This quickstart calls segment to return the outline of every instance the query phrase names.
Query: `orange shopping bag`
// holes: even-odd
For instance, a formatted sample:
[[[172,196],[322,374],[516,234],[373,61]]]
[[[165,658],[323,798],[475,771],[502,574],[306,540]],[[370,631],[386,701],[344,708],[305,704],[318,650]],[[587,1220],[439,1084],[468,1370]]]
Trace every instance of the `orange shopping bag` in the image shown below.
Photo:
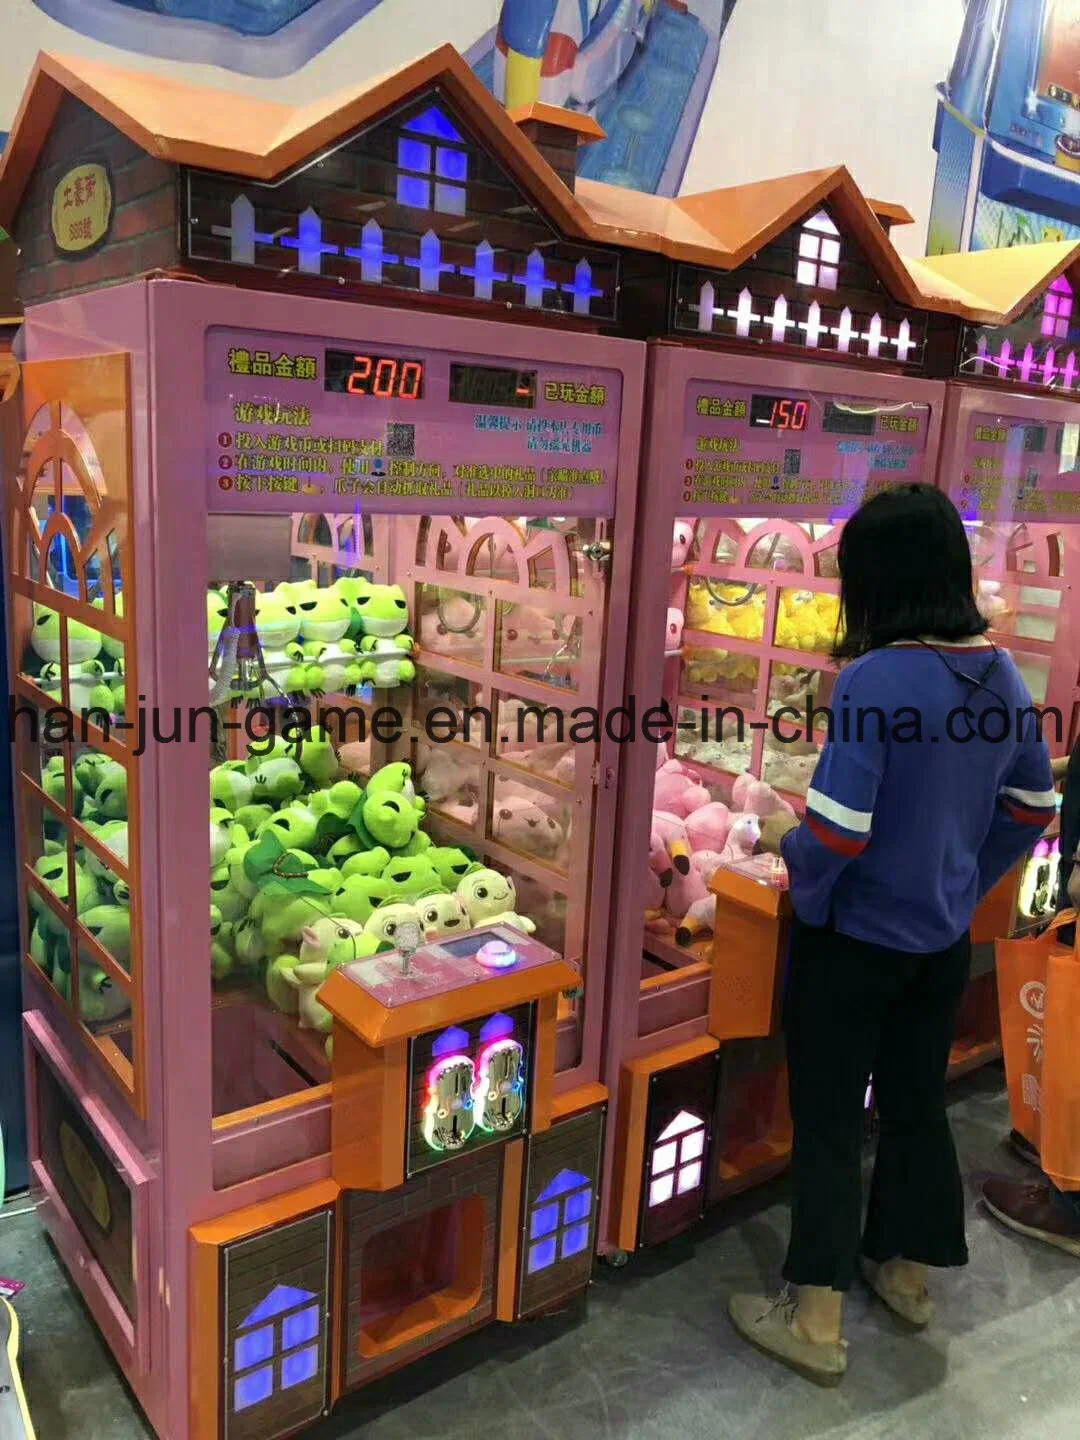
[[[1051,924],[1037,936],[997,939],[995,946],[1000,1017],[1012,1126],[1037,1149],[1041,1149],[1041,1124],[1046,1039],[1045,1024],[1048,973],[1051,960],[1062,956],[1072,959],[1073,951],[1057,940],[1057,930],[1076,919],[1076,911],[1066,911],[1055,917]]]
[[[1050,954],[1047,965],[1040,1118],[1041,1135],[1040,1152],[1043,1170],[1061,1190],[1080,1191],[1080,960],[1074,948]]]

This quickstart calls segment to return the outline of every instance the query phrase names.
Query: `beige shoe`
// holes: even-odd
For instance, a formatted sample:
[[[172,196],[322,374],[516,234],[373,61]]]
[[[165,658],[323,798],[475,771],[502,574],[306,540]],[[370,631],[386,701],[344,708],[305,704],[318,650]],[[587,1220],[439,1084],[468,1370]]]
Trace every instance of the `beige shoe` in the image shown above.
[[[902,1291],[886,1283],[882,1276],[882,1266],[863,1257],[861,1263],[863,1276],[868,1286],[888,1307],[895,1315],[913,1328],[924,1329],[934,1320],[936,1308],[926,1289],[917,1295]]]
[[[791,1323],[797,1311],[797,1301],[785,1290],[777,1299],[743,1294],[730,1298],[728,1309],[733,1325],[741,1337],[762,1353],[778,1360],[808,1380],[823,1387],[838,1386],[847,1368],[847,1342],[819,1343],[804,1339],[793,1332]]]

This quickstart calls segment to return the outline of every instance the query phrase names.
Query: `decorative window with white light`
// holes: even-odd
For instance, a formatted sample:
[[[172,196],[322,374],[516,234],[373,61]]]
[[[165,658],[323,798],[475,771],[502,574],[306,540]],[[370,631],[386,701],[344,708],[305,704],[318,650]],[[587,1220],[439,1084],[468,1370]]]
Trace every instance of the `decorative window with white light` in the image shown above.
[[[1072,287],[1064,276],[1060,276],[1051,286],[1044,297],[1041,332],[1044,337],[1060,339],[1068,338],[1072,323],[1073,295]]]
[[[839,232],[823,209],[805,222],[799,236],[796,278],[799,284],[836,291],[838,284],[838,269],[840,258]]]
[[[591,1218],[593,1206],[593,1185],[586,1175],[563,1168],[537,1198],[529,1215],[529,1247],[527,1269],[530,1275],[582,1253],[590,1244]]]
[[[687,1111],[681,1111],[657,1138],[651,1157],[648,1203],[650,1208],[663,1204],[675,1197],[687,1194],[699,1188],[703,1183],[706,1128],[705,1121]]]
[[[398,171],[396,189],[397,202],[403,206],[461,216],[466,213],[466,189],[469,155],[463,136],[438,106],[432,105],[405,123],[397,144]]]

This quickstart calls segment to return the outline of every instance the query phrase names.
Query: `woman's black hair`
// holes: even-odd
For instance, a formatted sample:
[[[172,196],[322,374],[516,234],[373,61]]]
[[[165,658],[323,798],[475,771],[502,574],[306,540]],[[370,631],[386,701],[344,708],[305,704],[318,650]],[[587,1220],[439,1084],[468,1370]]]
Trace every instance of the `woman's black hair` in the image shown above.
[[[954,642],[983,634],[989,626],[975,604],[970,550],[959,513],[944,493],[929,485],[907,484],[878,493],[861,506],[842,530],[838,554],[841,585],[840,614],[841,626],[833,652],[836,659],[854,658],[894,642],[930,636]]]

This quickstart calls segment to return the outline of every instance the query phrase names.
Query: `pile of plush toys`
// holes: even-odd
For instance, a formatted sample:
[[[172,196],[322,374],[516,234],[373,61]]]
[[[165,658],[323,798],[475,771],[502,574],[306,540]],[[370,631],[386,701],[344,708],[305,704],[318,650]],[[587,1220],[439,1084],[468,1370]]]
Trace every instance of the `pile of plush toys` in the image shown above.
[[[408,604],[401,586],[373,583],[362,577],[343,577],[322,588],[313,579],[284,583],[256,594],[255,626],[271,684],[261,687],[261,693],[233,692],[231,699],[257,701],[281,694],[296,697],[355,693],[363,686],[388,688],[413,682],[416,672],[412,657],[416,647],[409,628]],[[212,659],[229,612],[226,593],[212,588],[207,594],[208,652]]]
[[[731,806],[717,799],[680,760],[670,758],[658,747],[650,839],[646,928],[665,935],[674,930],[676,943],[684,947],[714,930],[715,898],[707,886],[718,868],[725,865],[746,866],[760,841],[760,819],[781,810],[793,814],[791,806],[768,785],[743,773],[734,780]]]
[[[127,883],[119,879],[94,851],[77,844],[74,856],[74,908],[82,925],[126,972],[131,959],[130,896]],[[127,773],[122,765],[97,751],[87,750],[73,758],[72,813],[103,847],[126,863],[128,858]],[[67,929],[31,888],[29,898],[32,922],[30,955],[64,998],[71,998],[71,953]],[[100,1024],[119,1018],[129,1009],[127,997],[85,952],[80,955],[78,992],[81,1017],[89,1024]],[[47,819],[43,853],[33,865],[37,876],[62,904],[68,905],[70,880],[67,855],[61,828],[49,815]],[[66,808],[64,757],[56,754],[43,765],[41,784],[45,793]]]
[[[279,737],[251,749],[245,761],[225,762],[211,770],[210,879],[211,974],[216,983],[236,979],[263,984],[271,1001],[305,1028],[328,1033],[331,1019],[314,994],[336,966],[392,948],[403,923],[412,921],[427,940],[501,922],[532,934],[535,923],[517,912],[514,879],[485,866],[463,848],[437,846],[423,828],[427,801],[416,792],[409,763],[395,762],[378,769],[363,786],[341,774],[339,757],[327,735],[315,726],[306,735],[288,740]]]
[[[69,708],[77,715],[84,711],[99,710],[112,717],[123,716],[126,704],[123,649],[122,642],[103,635],[85,623],[69,618],[67,625]],[[33,612],[28,651],[23,660],[23,672],[32,675],[56,706],[62,704],[60,617],[58,611],[36,603]],[[116,615],[123,616],[123,596],[118,592],[115,598]],[[101,609],[102,601],[94,602]]]
[[[565,687],[572,684],[581,649],[580,627],[576,617],[531,604],[500,602],[496,639],[498,668],[507,673],[532,678],[544,683]],[[419,637],[422,646],[429,651],[476,662],[482,660],[486,636],[485,598],[450,589],[427,588],[419,619]]]

